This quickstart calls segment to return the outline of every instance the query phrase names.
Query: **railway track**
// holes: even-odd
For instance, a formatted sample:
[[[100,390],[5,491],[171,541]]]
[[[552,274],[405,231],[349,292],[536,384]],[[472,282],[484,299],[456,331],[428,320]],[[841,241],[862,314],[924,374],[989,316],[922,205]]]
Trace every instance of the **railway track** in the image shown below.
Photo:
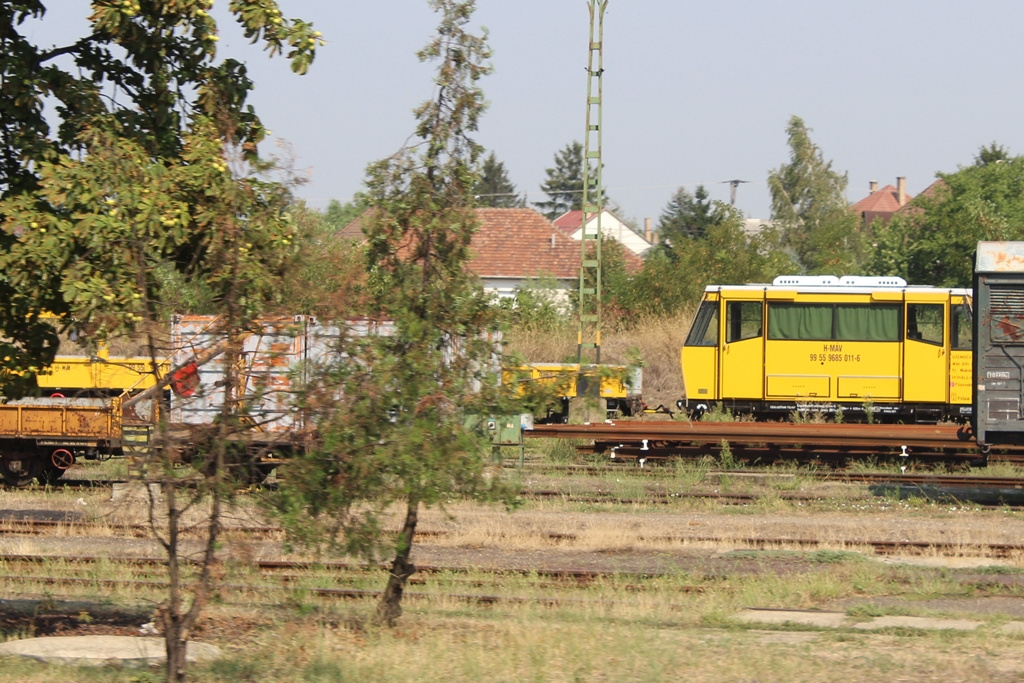
[[[866,485],[876,487],[917,490],[926,495],[935,494],[970,500],[978,504],[1017,505],[1024,503],[1024,478],[949,474],[891,473],[874,473],[822,470],[811,470],[799,474],[803,478],[829,483]],[[762,500],[767,496],[785,501],[806,502],[821,500],[823,495],[768,487],[762,492],[729,492],[701,490],[699,484],[677,484],[669,480],[677,476],[673,470],[662,468],[630,469],[630,474],[659,479],[658,490],[649,490],[639,495],[623,496],[601,488],[601,481],[588,492],[546,488],[524,487],[519,494],[523,499],[556,500],[568,503],[620,504],[625,505],[648,504],[669,504],[688,499],[714,500],[727,505],[743,505]],[[13,511],[0,511],[0,528],[19,533],[38,533],[68,525],[86,528],[84,520],[57,517],[53,519],[21,519]],[[617,466],[530,466],[529,470],[554,475],[580,475],[595,476],[622,473]],[[789,473],[777,474],[752,470],[709,470],[704,477],[747,478],[769,482],[773,479],[794,477]],[[270,526],[228,527],[226,533],[241,533],[254,537],[269,537],[283,533],[282,529]],[[145,537],[151,534],[147,524],[124,524],[112,525],[99,523],[96,528],[115,527],[126,537]],[[94,481],[87,487],[96,488]]]
[[[1024,556],[1024,543],[984,543],[879,539],[864,538],[824,539],[789,536],[776,537],[654,533],[638,535],[636,540],[676,546],[711,545],[740,550],[786,550],[801,551],[834,550],[867,551],[880,556],[905,556],[938,555],[952,557],[1017,558]],[[476,567],[417,564],[417,583],[424,583],[432,577],[443,577],[447,583],[452,576],[464,576],[471,573],[500,576],[515,575],[533,577],[547,581],[584,585],[600,579],[646,579],[670,574],[672,570],[648,571],[606,571],[566,568],[552,569],[515,567],[482,569]],[[286,583],[298,580],[307,581],[313,576],[334,581],[351,580],[385,571],[387,567],[340,561],[251,559],[241,563],[228,561],[225,566],[257,571],[261,577],[274,577]],[[0,565],[6,572],[56,562],[66,565],[91,565],[103,563],[129,567],[144,575],[164,571],[166,558],[134,556],[0,553]],[[581,538],[574,533],[540,533],[550,540],[567,547]],[[447,531],[417,533],[422,542],[447,536]],[[95,578],[70,577],[87,583]]]
[[[778,422],[700,422],[624,420],[585,424],[540,424],[525,433],[527,437],[583,440],[591,443],[580,447],[581,451],[606,455],[611,459],[646,461],[669,458],[720,455],[727,447],[732,458],[752,462],[794,461],[839,464],[856,459],[885,457],[934,463],[983,463],[990,459],[1011,462],[1024,462],[1024,447],[1001,448],[997,454],[983,453],[978,449],[968,427],[955,425],[836,424],[797,424]]]

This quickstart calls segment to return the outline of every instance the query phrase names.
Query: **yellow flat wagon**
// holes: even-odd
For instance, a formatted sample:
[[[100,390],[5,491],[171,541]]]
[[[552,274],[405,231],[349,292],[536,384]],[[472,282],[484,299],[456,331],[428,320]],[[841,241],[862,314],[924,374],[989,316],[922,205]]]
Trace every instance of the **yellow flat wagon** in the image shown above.
[[[79,456],[92,457],[120,452],[122,444],[121,400],[117,398],[32,398],[0,404],[0,469],[7,485],[24,486],[37,477],[45,481],[57,479]]]

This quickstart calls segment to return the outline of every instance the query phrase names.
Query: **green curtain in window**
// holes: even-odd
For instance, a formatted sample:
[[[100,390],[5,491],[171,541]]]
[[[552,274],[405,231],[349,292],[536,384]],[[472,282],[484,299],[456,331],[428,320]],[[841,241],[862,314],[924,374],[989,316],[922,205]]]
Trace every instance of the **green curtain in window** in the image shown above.
[[[831,339],[832,331],[832,305],[775,303],[769,306],[769,339],[790,339],[823,340]]]
[[[883,341],[899,341],[899,307],[895,305],[865,305],[838,305],[836,313],[836,340]]]

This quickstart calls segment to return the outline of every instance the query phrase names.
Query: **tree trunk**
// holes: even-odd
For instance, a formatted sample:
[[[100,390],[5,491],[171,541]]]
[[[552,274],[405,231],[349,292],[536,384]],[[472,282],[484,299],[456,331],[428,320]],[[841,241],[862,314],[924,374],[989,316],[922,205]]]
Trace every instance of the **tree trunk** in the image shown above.
[[[405,585],[408,579],[415,571],[415,566],[409,561],[416,527],[418,522],[418,510],[419,502],[417,498],[411,496],[407,502],[407,510],[404,525],[399,535],[396,554],[392,564],[389,580],[378,607],[375,621],[379,624],[390,628],[395,626],[402,612],[401,603]]]
[[[180,570],[179,543],[179,519],[180,511],[177,506],[175,484],[167,478],[163,483],[162,492],[166,500],[168,516],[168,537],[165,545],[168,555],[169,596],[162,615],[165,649],[167,659],[166,680],[170,683],[185,680],[186,670],[185,649],[188,635],[183,634],[182,595],[182,586]]]

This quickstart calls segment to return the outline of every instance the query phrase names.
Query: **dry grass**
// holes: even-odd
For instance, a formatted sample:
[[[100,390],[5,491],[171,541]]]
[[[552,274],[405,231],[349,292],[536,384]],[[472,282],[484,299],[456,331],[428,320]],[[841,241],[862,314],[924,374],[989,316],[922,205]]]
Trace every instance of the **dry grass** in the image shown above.
[[[210,605],[200,638],[222,648],[225,656],[216,663],[190,668],[194,680],[211,681],[493,681],[752,680],[766,681],[1013,680],[1024,663],[1024,647],[1018,637],[997,631],[1005,619],[983,617],[984,627],[972,633],[822,631],[739,625],[730,616],[746,605],[814,607],[854,594],[884,595],[901,590],[939,592],[957,591],[952,580],[929,582],[910,572],[893,578],[856,562],[839,562],[796,576],[765,575],[708,580],[693,576],[651,580],[639,592],[628,583],[607,582],[572,592],[570,600],[550,606],[542,601],[549,591],[510,576],[505,593],[539,600],[481,606],[443,594],[408,597],[399,629],[385,632],[366,625],[373,606],[370,602],[331,604],[300,597],[289,604],[261,604],[258,612],[235,606]],[[108,668],[86,670],[6,660],[0,674],[0,681],[160,681],[158,671],[126,672]],[[912,605],[902,612],[918,612]]]
[[[879,541],[933,542],[953,545],[952,557],[990,557],[979,545],[1017,543],[1024,534],[1024,515],[991,510],[961,510],[950,512],[947,506],[915,507],[911,505],[844,503],[841,510],[825,510],[819,507],[773,504],[769,499],[769,506],[781,508],[768,515],[757,505],[735,510],[605,512],[579,512],[553,502],[512,513],[468,504],[458,504],[450,508],[451,518],[431,509],[421,516],[422,530],[444,530],[447,535],[427,542],[442,547],[486,548],[529,551],[556,548],[577,551],[621,553],[638,550],[678,550],[684,548],[726,550],[751,548],[750,539],[794,539],[818,541],[823,549],[862,550],[865,543]],[[799,549],[803,546],[781,542],[777,549]],[[1024,558],[1016,557],[1009,563],[1024,569]]]
[[[426,586],[412,586],[398,630],[381,632],[367,625],[373,602],[332,602],[302,591],[327,580],[311,572],[296,578],[290,590],[265,582],[257,592],[228,592],[208,606],[200,638],[225,650],[221,662],[191,669],[196,681],[303,680],[403,681],[836,680],[1011,680],[1024,666],[1024,641],[998,630],[1007,616],[974,614],[985,626],[973,633],[819,631],[739,625],[732,616],[747,606],[836,609],[841,600],[900,597],[899,614],[927,614],[922,597],[975,597],[955,572],[872,562],[852,554],[757,552],[744,550],[748,538],[816,538],[837,551],[856,547],[856,539],[930,540],[965,544],[1012,542],[1024,536],[1024,514],[1009,510],[981,510],[879,499],[865,502],[832,499],[805,508],[766,495],[764,504],[741,508],[647,508],[589,511],[555,500],[511,512],[464,502],[421,514],[421,529],[447,532],[442,537],[425,537],[415,550],[420,565],[443,553],[491,553],[537,568],[556,562],[570,567],[583,556],[615,563],[638,557],[669,557],[677,553],[718,563],[714,572],[700,566],[651,579],[607,578],[585,586],[561,585],[534,576],[483,572],[432,576]],[[144,516],[144,500],[110,501],[108,492],[42,495],[37,492],[12,492],[8,508],[92,510],[94,518],[111,520],[111,528]],[[8,582],[0,597],[81,598],[108,604],[159,602],[159,591],[127,586],[119,589],[87,584],[78,589],[35,582]],[[90,671],[4,660],[0,681],[128,680],[123,671],[105,668]],[[111,564],[87,568],[58,559],[39,568],[39,575],[134,579],[123,566]],[[72,527],[50,538],[0,536],[2,550],[29,553],[70,546]],[[230,539],[223,550],[229,557],[285,555],[279,543]],[[259,585],[258,574],[242,565],[228,565],[226,579]],[[470,592],[520,598],[484,606],[456,596]],[[232,516],[247,523],[258,520],[258,508],[244,499]],[[130,680],[160,681],[161,672],[137,671]],[[367,575],[357,585],[380,589],[383,579]],[[97,555],[100,538],[78,539]],[[731,571],[731,557],[755,571]],[[1020,569],[1024,558],[1009,562]]]

